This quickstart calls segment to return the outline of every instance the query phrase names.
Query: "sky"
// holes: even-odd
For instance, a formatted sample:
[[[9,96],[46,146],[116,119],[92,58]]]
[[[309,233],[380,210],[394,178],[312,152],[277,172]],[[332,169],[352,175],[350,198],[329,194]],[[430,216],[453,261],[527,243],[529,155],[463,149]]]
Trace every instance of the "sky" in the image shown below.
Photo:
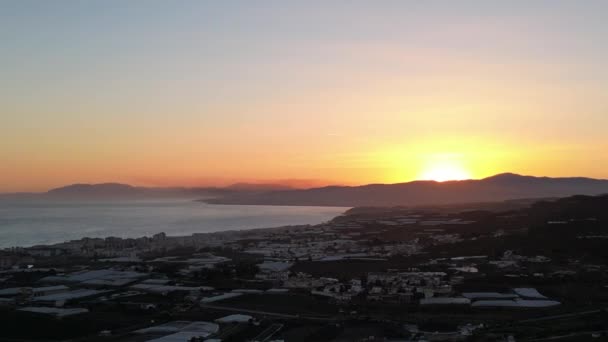
[[[608,178],[608,66],[608,1],[171,1],[51,1],[9,0],[0,2],[0,192],[40,191],[70,183],[120,182],[148,186],[224,185],[234,182],[272,182],[289,180],[300,185],[390,183],[424,179],[481,178],[506,171],[533,175]]]

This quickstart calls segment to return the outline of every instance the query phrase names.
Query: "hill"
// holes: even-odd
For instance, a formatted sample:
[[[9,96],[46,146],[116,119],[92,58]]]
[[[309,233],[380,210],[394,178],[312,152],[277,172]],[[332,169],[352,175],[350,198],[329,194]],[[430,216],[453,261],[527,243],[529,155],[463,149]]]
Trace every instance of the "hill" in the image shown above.
[[[577,177],[565,178],[555,178],[526,176],[510,173],[505,173],[478,180],[449,181],[445,182],[425,181],[417,181],[393,184],[374,184],[359,186],[332,186],[302,190],[271,191],[267,192],[230,194],[222,197],[203,200],[208,203],[219,204],[277,205],[343,206],[355,207],[360,206],[406,206],[432,204],[446,204],[501,201],[510,199],[562,197],[574,195],[596,195],[608,193],[608,180]]]
[[[116,195],[120,196],[141,194],[142,190],[136,187],[130,185],[117,183],[103,183],[99,184],[74,184],[49,190],[46,194],[53,195],[86,196],[90,195],[105,196],[111,196]]]
[[[219,198],[226,196],[245,194],[251,194],[270,191],[294,189],[289,187],[278,184],[259,184],[239,183],[224,187],[139,187],[126,184],[116,183],[100,183],[98,184],[73,184],[49,190],[48,192],[40,194],[28,194],[28,197],[40,197],[40,195],[46,198],[93,199],[133,199],[156,198],[185,198],[198,199],[202,197],[207,198]],[[15,194],[8,194],[6,196],[15,197]]]

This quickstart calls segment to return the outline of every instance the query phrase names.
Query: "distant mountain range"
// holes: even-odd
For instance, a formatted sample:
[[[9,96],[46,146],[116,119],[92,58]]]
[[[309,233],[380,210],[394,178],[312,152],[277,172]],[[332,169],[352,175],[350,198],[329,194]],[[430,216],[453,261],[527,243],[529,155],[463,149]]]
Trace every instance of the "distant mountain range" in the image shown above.
[[[141,187],[118,183],[100,183],[98,184],[73,184],[57,188],[41,193],[22,193],[0,194],[0,199],[4,198],[15,199],[28,199],[32,198],[45,199],[119,199],[176,198],[194,199],[207,198],[218,198],[231,195],[244,194],[249,194],[272,191],[287,190],[292,190],[296,188],[281,184],[243,183],[238,183],[223,187]]]
[[[393,184],[372,184],[360,186],[330,186],[306,189],[296,189],[287,185],[275,184],[239,183],[224,187],[140,187],[117,183],[87,184],[74,184],[50,190],[45,193],[13,194],[3,194],[0,198],[12,198],[79,199],[126,199],[175,198],[196,199],[213,204],[272,205],[335,206],[357,207],[382,206],[414,206],[490,202],[495,202],[516,199],[552,198],[576,195],[591,195],[608,194],[608,180],[577,177],[567,178],[555,178],[526,176],[510,173],[503,173],[485,179],[441,182],[429,181],[417,181]]]
[[[66,195],[73,196],[95,195],[100,196],[123,196],[143,193],[148,189],[135,187],[130,185],[117,183],[103,183],[101,184],[74,184],[50,190],[46,193],[49,195],[56,196],[62,196]]]
[[[295,188],[279,184],[238,183],[223,187],[139,187],[118,183],[102,183],[98,184],[74,184],[49,190],[45,195],[49,197],[76,198],[144,198],[172,197],[189,198],[197,199],[201,197],[214,197],[212,198],[241,194],[251,194],[263,192],[291,190]]]
[[[445,204],[502,201],[511,199],[561,197],[575,195],[595,195],[608,193],[608,180],[604,180],[578,177],[566,178],[555,178],[526,176],[510,173],[505,173],[478,180],[449,181],[445,182],[425,181],[417,181],[394,184],[374,184],[359,186],[332,186],[302,190],[290,190],[248,193],[229,194],[225,196],[202,200],[207,203],[220,204],[279,205],[338,206],[356,207],[361,206],[406,206],[436,204]]]

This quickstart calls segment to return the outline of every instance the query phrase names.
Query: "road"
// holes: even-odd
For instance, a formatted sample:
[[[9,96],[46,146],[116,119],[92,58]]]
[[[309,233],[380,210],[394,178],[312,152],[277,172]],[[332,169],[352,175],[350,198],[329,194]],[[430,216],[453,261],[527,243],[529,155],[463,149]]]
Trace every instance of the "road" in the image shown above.
[[[289,319],[300,319],[322,321],[336,321],[340,319],[338,317],[326,316],[315,316],[292,314],[288,314],[256,310],[232,307],[205,304],[201,304],[200,307],[206,309],[243,313],[275,317]]]
[[[522,320],[518,321],[518,323],[530,323],[551,320],[567,318],[593,314],[597,314],[603,312],[608,312],[608,308],[603,308],[605,309],[600,309],[583,311],[571,313],[557,315],[547,316],[537,318]]]
[[[553,341],[558,340],[569,339],[573,337],[582,336],[590,336],[593,334],[604,334],[604,335],[608,333],[608,330],[601,330],[599,331],[592,331],[576,332],[564,335],[557,336],[553,336],[539,339],[528,340],[529,342],[548,341]]]
[[[276,323],[271,325],[267,328],[261,333],[253,339],[253,341],[258,342],[265,342],[269,341],[272,337],[274,335],[283,328],[283,324]]]

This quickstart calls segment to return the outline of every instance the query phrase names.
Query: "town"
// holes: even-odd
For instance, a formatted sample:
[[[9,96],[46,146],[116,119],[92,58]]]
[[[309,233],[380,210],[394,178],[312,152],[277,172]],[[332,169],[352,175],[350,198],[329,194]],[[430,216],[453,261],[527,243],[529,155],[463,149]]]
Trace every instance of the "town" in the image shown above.
[[[2,337],[12,341],[60,340],[81,341],[438,341],[497,341],[590,340],[605,338],[608,330],[608,213],[608,196],[579,196],[500,207],[474,206],[414,208],[354,208],[324,224],[174,236],[161,234],[133,239],[111,238],[85,238],[53,245],[4,249],[0,254],[0,314],[4,326]]]

